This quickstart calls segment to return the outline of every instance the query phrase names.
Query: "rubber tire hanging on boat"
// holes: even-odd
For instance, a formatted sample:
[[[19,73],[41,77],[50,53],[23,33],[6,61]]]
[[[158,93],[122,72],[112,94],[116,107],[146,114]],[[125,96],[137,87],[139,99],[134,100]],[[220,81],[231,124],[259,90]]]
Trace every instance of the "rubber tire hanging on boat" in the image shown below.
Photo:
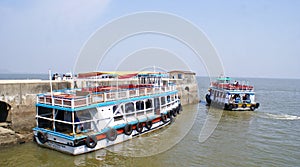
[[[176,117],[177,115],[176,109],[173,109],[172,112],[173,117]]]
[[[167,121],[167,115],[163,114],[161,114],[161,121],[164,123],[168,122]],[[172,116],[171,115],[171,117],[172,117]]]
[[[233,109],[233,105],[231,104],[228,105],[228,110],[232,110]]]
[[[48,140],[48,138],[46,134],[40,131],[37,132],[37,137],[40,143],[41,142],[43,144],[47,142]]]
[[[116,129],[112,128],[110,128],[106,133],[106,138],[110,141],[114,141],[117,137],[118,134]]]
[[[150,120],[146,122],[145,126],[149,131],[151,129],[152,125],[152,120],[151,122]]]
[[[87,136],[85,143],[86,141],[86,146],[89,148],[95,148],[97,144],[97,139],[95,135],[91,135]]]
[[[133,130],[133,128],[131,124],[126,124],[124,128],[124,134],[127,135],[131,135]]]
[[[136,124],[136,128],[135,128],[137,132],[141,133],[143,129],[143,124],[144,123],[140,122]]]
[[[179,105],[176,109],[177,114],[180,114],[180,108]]]
[[[256,103],[255,108],[258,108],[260,105],[260,103]]]
[[[170,110],[169,112],[167,112],[166,116],[167,114],[167,118],[171,118],[172,117],[171,112]]]
[[[242,108],[246,108],[248,106],[246,104],[242,104]]]

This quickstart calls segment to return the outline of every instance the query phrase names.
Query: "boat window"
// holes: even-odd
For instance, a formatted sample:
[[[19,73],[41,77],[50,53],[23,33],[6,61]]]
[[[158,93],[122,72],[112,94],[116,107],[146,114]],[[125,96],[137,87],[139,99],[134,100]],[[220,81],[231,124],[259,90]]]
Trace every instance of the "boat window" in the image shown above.
[[[64,112],[65,112],[67,111],[57,110],[56,108],[55,113],[55,118],[56,120],[60,120],[63,121],[64,119]]]
[[[52,109],[50,108],[38,107],[38,115],[44,117],[51,118],[52,116]]]
[[[115,105],[114,107],[113,105],[113,114],[115,112],[118,106],[119,105]]]
[[[152,108],[152,100],[150,99],[149,98],[146,102],[146,109]]]
[[[178,79],[182,79],[182,74],[178,74]]]
[[[38,120],[38,127],[41,128],[48,129],[52,129],[53,124],[52,126],[53,121],[47,120],[40,118],[36,119]]]
[[[165,96],[162,96],[161,99],[161,105],[164,105],[166,103],[165,98]]]
[[[39,128],[52,129],[53,125],[53,121],[44,119],[43,118],[39,118],[37,119],[38,123],[38,126]],[[48,118],[52,118],[52,109],[48,108],[40,107],[38,107],[38,115],[44,117]]]
[[[123,120],[123,115],[119,116],[115,116],[114,119],[115,123],[117,121]]]
[[[144,101],[137,101],[136,104],[136,110],[144,110]]]
[[[88,109],[86,110],[82,110],[75,112],[75,122],[80,121],[91,120],[92,118],[92,117]],[[92,110],[91,108],[90,110]]]
[[[167,96],[167,101],[169,104],[170,100],[170,96]]]
[[[155,109],[159,109],[160,107],[160,102],[159,98],[154,98],[154,107]]]
[[[56,117],[54,118],[57,120],[69,122],[72,122],[72,113],[70,112],[65,111],[61,110],[57,110],[56,108],[55,113]],[[63,132],[68,133],[72,132],[72,125],[70,124],[55,121],[55,127],[57,132]]]
[[[134,112],[134,105],[131,101],[131,103],[126,103],[125,106],[125,112],[127,113]]]
[[[113,106],[113,113],[115,113],[116,115],[115,111],[116,112],[116,110],[118,110],[118,107],[120,107],[120,109],[123,113],[124,109],[124,106],[122,105],[117,105]],[[117,111],[118,113],[120,111]]]

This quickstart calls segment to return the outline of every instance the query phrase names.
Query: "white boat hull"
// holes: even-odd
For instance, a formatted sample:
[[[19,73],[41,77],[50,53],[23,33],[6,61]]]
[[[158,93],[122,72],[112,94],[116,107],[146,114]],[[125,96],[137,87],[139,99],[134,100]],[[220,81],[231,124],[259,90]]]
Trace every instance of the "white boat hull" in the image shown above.
[[[166,126],[172,122],[172,121],[169,117],[166,122],[165,124],[161,121],[154,123],[153,124],[150,130],[149,130],[145,127],[144,126],[142,132],[138,132],[135,130],[133,130],[131,135],[125,135],[124,133],[120,134],[118,134],[116,139],[113,141],[111,141],[105,138],[98,141],[97,142],[96,146],[94,148],[90,148],[85,145],[75,146],[59,143],[62,142],[68,143],[72,143],[72,141],[66,141],[66,139],[62,138],[49,134],[47,134],[47,136],[48,140],[44,143],[41,142],[38,137],[38,131],[34,131],[34,137],[37,143],[42,146],[45,147],[49,148],[62,152],[74,155],[84,154],[85,153],[94,151],[114,145],[119,143],[124,142],[138,136],[148,133]],[[61,141],[60,142],[56,142],[59,141]]]

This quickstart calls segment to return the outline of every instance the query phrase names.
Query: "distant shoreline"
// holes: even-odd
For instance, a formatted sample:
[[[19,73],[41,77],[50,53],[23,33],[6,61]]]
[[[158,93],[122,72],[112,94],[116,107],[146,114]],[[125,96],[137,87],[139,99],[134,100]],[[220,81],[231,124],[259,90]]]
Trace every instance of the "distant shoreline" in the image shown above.
[[[0,80],[49,80],[49,75],[47,74],[39,74],[23,73],[0,73]]]

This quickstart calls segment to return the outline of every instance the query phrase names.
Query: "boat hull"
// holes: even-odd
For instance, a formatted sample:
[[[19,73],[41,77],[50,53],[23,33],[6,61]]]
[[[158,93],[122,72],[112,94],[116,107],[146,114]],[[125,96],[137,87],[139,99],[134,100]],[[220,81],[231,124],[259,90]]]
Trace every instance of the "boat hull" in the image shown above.
[[[82,144],[77,146],[74,146],[73,142],[75,141],[71,140],[68,140],[64,138],[60,138],[56,135],[50,134],[52,133],[47,133],[47,141],[41,141],[41,140],[38,135],[39,130],[34,130],[34,137],[36,142],[41,146],[52,149],[69,154],[74,155],[84,154],[85,153],[94,151],[111,146],[116,144],[121,143],[134,138],[141,135],[157,130],[170,124],[173,120],[173,118],[166,118],[168,119],[163,122],[161,121],[153,123],[151,129],[148,129],[144,126],[141,132],[137,132],[137,129],[133,130],[131,135],[127,135],[123,133],[117,135],[116,139],[113,141],[108,140],[110,139],[104,138],[102,139],[97,141],[94,148],[89,148],[86,144]],[[68,144],[64,144],[60,143],[63,141],[63,143],[70,143]]]
[[[259,106],[259,103],[242,103],[238,104],[230,103],[223,103],[211,101],[212,102],[208,103],[207,102],[208,106],[219,108],[224,110],[233,111],[252,111],[256,110]]]

